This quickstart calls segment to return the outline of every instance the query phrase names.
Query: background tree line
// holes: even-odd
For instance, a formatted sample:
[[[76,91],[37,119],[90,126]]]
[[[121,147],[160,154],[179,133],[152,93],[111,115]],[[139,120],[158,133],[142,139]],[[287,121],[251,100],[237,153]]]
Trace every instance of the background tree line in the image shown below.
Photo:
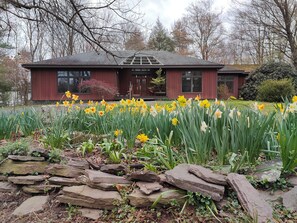
[[[6,98],[7,89],[13,89],[18,91],[22,101],[28,101],[25,97],[28,87],[19,87],[30,83],[29,74],[20,67],[19,63],[36,61],[51,58],[66,56],[93,50],[100,52],[105,52],[115,56],[114,52],[118,50],[163,50],[175,52],[184,55],[196,56],[203,59],[228,64],[262,64],[269,61],[286,61],[297,67],[297,2],[293,0],[234,0],[230,11],[223,13],[214,8],[214,0],[195,0],[188,6],[185,14],[173,24],[168,31],[158,18],[153,28],[143,25],[142,16],[138,9],[142,1],[134,2],[123,0],[108,0],[95,2],[90,0],[41,0],[37,1],[31,0],[2,0],[0,4],[0,57],[1,61],[0,74],[0,96]],[[228,27],[223,24],[227,19]]]

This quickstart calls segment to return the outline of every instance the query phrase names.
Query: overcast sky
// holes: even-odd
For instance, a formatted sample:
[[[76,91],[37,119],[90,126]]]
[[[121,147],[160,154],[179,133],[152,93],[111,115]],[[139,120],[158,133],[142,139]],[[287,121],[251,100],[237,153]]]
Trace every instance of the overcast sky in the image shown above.
[[[176,20],[182,17],[190,3],[194,2],[196,0],[143,0],[140,4],[140,9],[144,15],[144,19],[149,25],[153,26],[155,23],[157,18],[159,17],[163,25],[168,29],[170,29],[174,22]],[[215,9],[224,11],[225,12],[230,8],[232,0],[214,0],[214,4]]]

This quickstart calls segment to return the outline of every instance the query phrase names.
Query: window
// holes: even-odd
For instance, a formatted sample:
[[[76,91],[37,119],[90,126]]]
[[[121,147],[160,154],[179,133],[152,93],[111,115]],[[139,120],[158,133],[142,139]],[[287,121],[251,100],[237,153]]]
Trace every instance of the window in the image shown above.
[[[87,93],[87,91],[83,91],[83,92],[79,89],[79,85],[82,81],[91,79],[90,78],[90,71],[58,71],[57,75],[58,81],[58,91],[59,93],[63,93],[69,90],[70,92],[75,93]]]
[[[183,73],[182,78],[182,92],[202,92],[202,76],[201,71],[187,71]]]
[[[232,76],[218,76],[218,86],[222,85],[226,85],[228,88],[229,93],[233,93],[234,91],[234,77]]]

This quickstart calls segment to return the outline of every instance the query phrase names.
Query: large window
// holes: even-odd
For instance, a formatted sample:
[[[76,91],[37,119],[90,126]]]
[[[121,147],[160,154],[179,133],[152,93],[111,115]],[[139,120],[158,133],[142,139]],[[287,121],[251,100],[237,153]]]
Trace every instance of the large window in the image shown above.
[[[234,77],[232,76],[218,76],[218,86],[222,85],[226,85],[228,88],[229,93],[233,93],[234,91]]]
[[[202,75],[201,71],[187,71],[183,73],[182,78],[182,92],[202,92]]]
[[[82,81],[90,79],[90,71],[58,71],[57,75],[58,79],[58,91],[59,93],[63,93],[69,90],[70,92],[75,93],[86,93],[86,91],[82,91],[79,89],[79,85]]]

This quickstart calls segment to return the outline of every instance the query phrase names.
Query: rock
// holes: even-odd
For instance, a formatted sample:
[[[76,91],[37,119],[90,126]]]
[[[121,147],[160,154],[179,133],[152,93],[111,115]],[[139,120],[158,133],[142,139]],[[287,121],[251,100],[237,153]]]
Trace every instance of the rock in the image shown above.
[[[16,208],[12,214],[13,215],[21,217],[30,213],[40,211],[44,209],[44,206],[47,202],[49,198],[49,196],[35,196],[30,198],[29,198],[22,203],[18,208]]]
[[[142,171],[136,171],[132,173],[127,176],[127,179],[134,181],[152,182],[160,181],[160,178],[155,172],[151,171],[144,170]]]
[[[184,190],[192,192],[198,192],[205,196],[210,196],[213,200],[218,201],[220,201],[223,197],[225,189],[224,186],[209,183],[203,180],[188,172],[190,167],[194,166],[193,165],[185,164],[180,164],[173,169],[165,172],[166,179],[167,183],[168,183]]]
[[[29,155],[36,157],[44,157],[46,159],[50,158],[49,157],[49,151],[43,148],[32,148],[34,149],[30,149]]]
[[[71,186],[82,185],[83,183],[75,178],[58,177],[52,177],[48,179],[49,183],[57,185]]]
[[[283,198],[283,203],[284,207],[285,207],[289,210],[293,211],[297,211],[297,186],[294,187],[294,188],[284,194],[282,198]]]
[[[92,209],[86,208],[82,208],[78,209],[78,212],[80,212],[82,216],[96,221],[97,220],[103,215],[103,211],[101,210]]]
[[[118,203],[122,202],[122,199],[119,193],[115,191],[104,191],[96,189],[91,188],[85,185],[81,186],[63,187],[63,195],[62,195],[56,198],[60,203],[64,203],[73,205],[77,205],[83,207],[98,209],[105,209],[110,210],[116,207]]]
[[[122,175],[126,173],[127,171],[127,166],[123,164],[106,164],[108,165],[103,165],[100,169],[100,171],[111,174],[118,175],[122,174]]]
[[[296,175],[293,175],[289,176],[289,177],[287,181],[288,182],[293,186],[297,186],[297,176]]]
[[[36,176],[20,176],[12,177],[8,177],[8,181],[13,183],[13,184],[30,185],[40,182],[41,182],[48,178],[47,176],[43,175],[38,175]]]
[[[7,160],[1,164],[0,169],[0,174],[8,174],[21,175],[25,175],[32,174],[41,173],[41,174],[45,172],[46,166],[49,164],[46,162],[31,161],[27,162],[18,162],[14,161],[7,159],[9,160]]]
[[[28,161],[44,161],[45,159],[44,157],[40,157],[26,156],[14,155],[10,155],[9,154],[8,159],[15,161],[27,162]]]
[[[0,175],[0,181],[7,181],[7,179],[8,177],[4,175]]]
[[[49,192],[54,190],[62,188],[61,187],[61,185],[49,185],[43,184],[45,185],[34,185],[26,186],[22,187],[22,190],[27,193],[34,194],[40,194],[44,193],[45,194]]]
[[[164,187],[157,182],[150,183],[148,182],[137,182],[136,184],[139,188],[140,191],[145,194],[148,195],[152,194],[154,192],[158,191]]]
[[[79,159],[70,159],[67,163],[67,165],[78,168],[83,170],[85,169],[89,169],[89,163],[87,161]]]
[[[131,182],[127,180],[123,177],[117,176],[99,171],[89,170],[85,170],[85,174],[88,178],[91,183],[96,184],[104,183],[111,184],[131,184]]]
[[[179,191],[166,188],[162,188],[160,192],[154,193],[150,195],[145,195],[138,189],[134,189],[132,193],[127,196],[130,202],[130,205],[137,207],[149,207],[158,199],[160,199],[158,203],[158,205],[168,205],[173,201],[177,202],[180,204],[184,204],[185,200],[184,195],[185,197],[185,193]]]
[[[205,181],[211,183],[222,185],[227,185],[226,176],[222,175],[223,174],[218,174],[209,169],[203,167],[198,165],[191,165],[190,169],[189,167],[189,172],[200,178]]]
[[[14,185],[8,182],[0,182],[0,192],[6,193],[7,192],[15,192],[17,189],[18,188]]]
[[[270,183],[273,183],[280,179],[281,174],[281,170],[274,169],[270,169],[272,170],[268,170],[263,172],[258,172],[253,175],[256,179],[262,181],[266,181]]]
[[[131,169],[143,169],[144,168],[144,164],[140,163],[132,163],[134,164],[130,164],[129,167]]]
[[[83,175],[84,171],[81,169],[74,167],[66,165],[59,164],[55,164],[50,166],[46,169],[46,171],[47,173],[55,176],[67,177],[71,178],[75,178],[81,175]]]
[[[235,173],[230,173],[227,177],[227,181],[228,183],[233,189],[237,194],[239,201],[244,209],[249,213],[252,218],[257,219],[259,223],[265,223],[273,218],[272,214],[273,210],[271,206],[263,199],[261,197],[257,190],[250,184],[244,175],[240,175]]]

